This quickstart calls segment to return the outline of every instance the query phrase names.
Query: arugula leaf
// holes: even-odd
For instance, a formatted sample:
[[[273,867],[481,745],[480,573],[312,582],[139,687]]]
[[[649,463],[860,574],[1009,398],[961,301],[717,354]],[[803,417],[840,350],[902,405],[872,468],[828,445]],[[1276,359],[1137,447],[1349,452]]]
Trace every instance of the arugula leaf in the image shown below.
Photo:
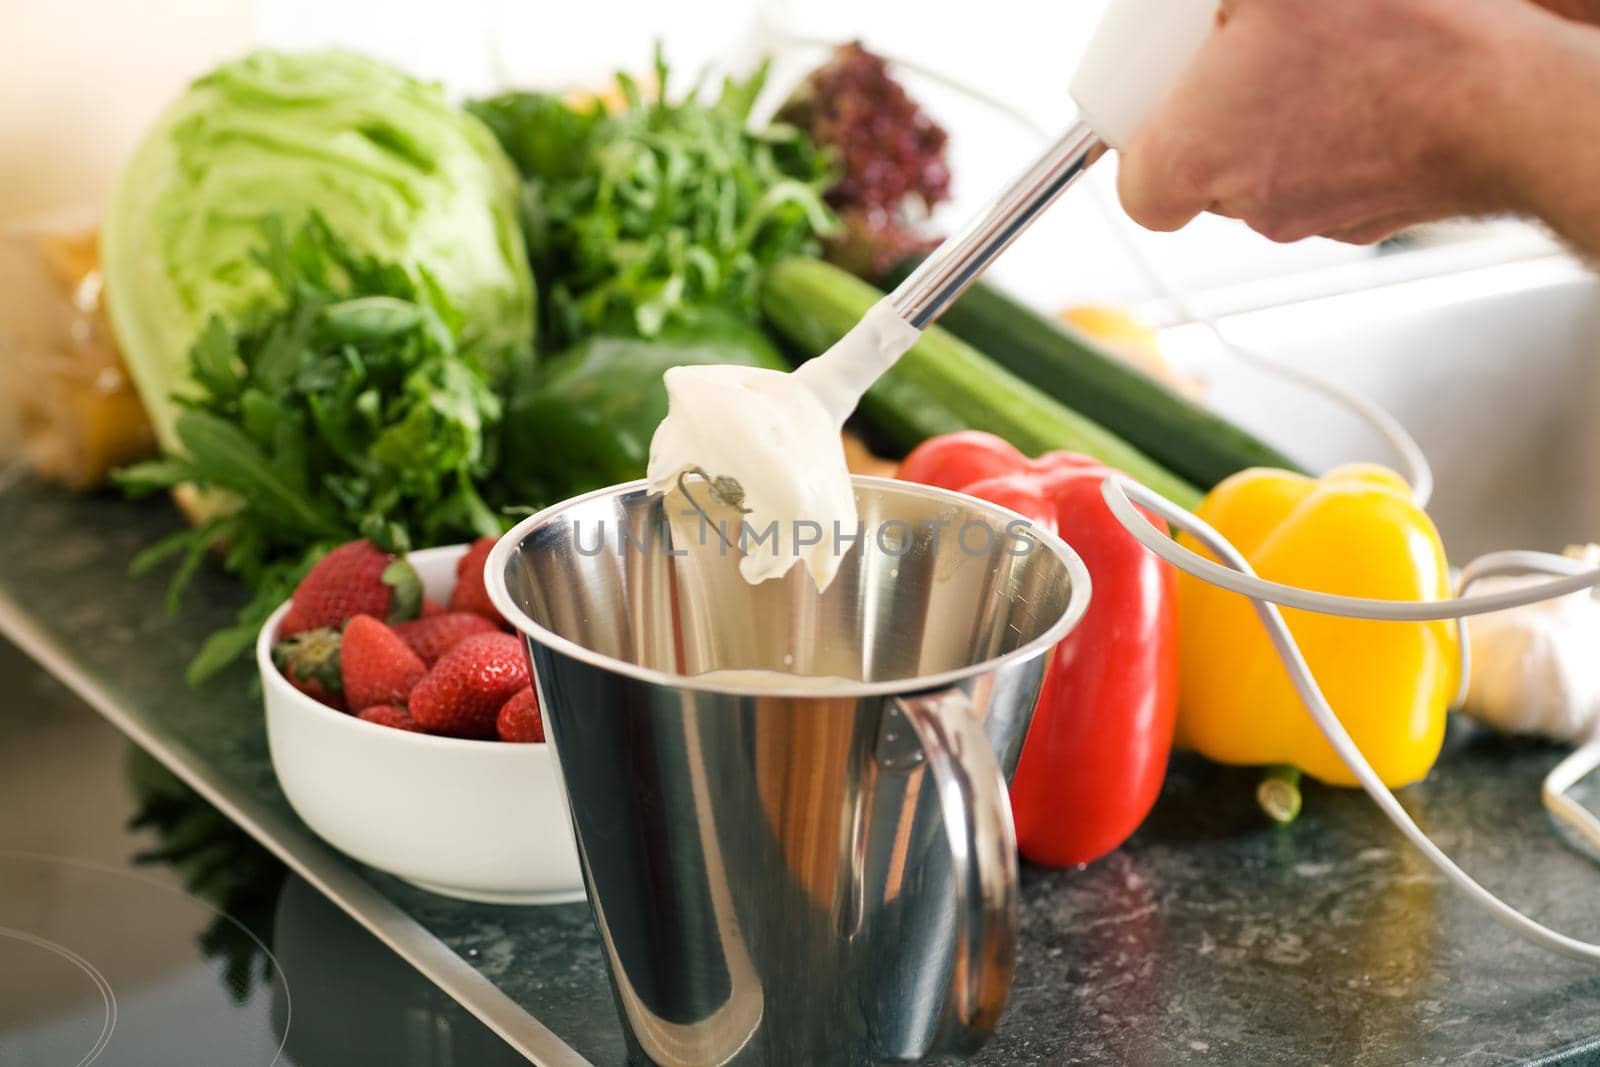
[[[192,466],[180,457],[169,456],[136,463],[113,472],[112,477],[114,483],[129,497],[136,498],[173,487],[190,479],[192,475]]]
[[[208,554],[223,550],[223,566],[243,579],[255,594],[232,627],[211,636],[190,668],[191,680],[202,680],[247,650],[259,625],[318,557],[338,543],[363,536],[392,551],[500,533],[504,521],[478,489],[490,481],[503,407],[490,373],[461,343],[463,321],[431,279],[363,256],[342,242],[315,216],[291,236],[273,219],[264,224],[265,244],[256,256],[278,284],[275,305],[231,327],[214,318],[190,353],[192,389],[181,397],[176,429],[184,451],[126,468],[117,479],[130,495],[190,484],[205,491],[211,520],[152,545],[134,561],[136,573],[179,559],[169,590],[169,610]]]
[[[197,485],[227,489],[242,497],[241,510],[258,516],[261,521],[286,528],[291,534],[302,534],[312,539],[338,537],[342,530],[335,517],[277,477],[265,453],[245,429],[208,412],[192,410],[181,413],[176,424],[177,434],[190,456]]]
[[[229,398],[237,395],[241,385],[241,377],[235,340],[217,318],[213,317],[202,332],[191,353],[192,376],[196,384],[204,391],[218,398]]]

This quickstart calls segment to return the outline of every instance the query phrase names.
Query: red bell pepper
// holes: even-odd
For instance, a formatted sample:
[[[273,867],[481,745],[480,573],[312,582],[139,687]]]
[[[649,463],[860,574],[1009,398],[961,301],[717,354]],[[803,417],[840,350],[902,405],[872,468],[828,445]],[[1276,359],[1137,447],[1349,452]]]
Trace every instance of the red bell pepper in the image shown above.
[[[1087,863],[1117,848],[1142,822],[1158,796],[1172,743],[1178,690],[1176,579],[1171,567],[1146,550],[1118,523],[1101,497],[1100,484],[1110,471],[1096,460],[1076,453],[1052,452],[1031,460],[999,437],[970,430],[932,438],[913,451],[899,469],[899,478],[963,492],[1005,506],[1062,537],[1082,558],[1093,582],[1090,604],[1078,626],[1052,651],[1035,714],[1010,789],[1020,851],[1028,860],[1054,867]]]

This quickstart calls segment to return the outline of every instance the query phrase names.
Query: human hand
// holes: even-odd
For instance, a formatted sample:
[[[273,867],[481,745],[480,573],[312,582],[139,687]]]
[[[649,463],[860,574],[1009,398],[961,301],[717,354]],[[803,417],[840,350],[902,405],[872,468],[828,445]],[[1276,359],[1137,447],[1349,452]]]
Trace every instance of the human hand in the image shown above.
[[[1288,241],[1319,234],[1359,243],[1371,242],[1407,225],[1439,218],[1522,209],[1506,155],[1503,117],[1515,80],[1507,73],[1537,57],[1520,49],[1555,21],[1530,3],[1490,0],[1224,0],[1218,28],[1196,56],[1183,79],[1122,152],[1119,186],[1124,205],[1133,219],[1157,231],[1177,229],[1205,209],[1240,219],[1273,240]],[[1551,0],[1551,4],[1584,4],[1588,0]]]

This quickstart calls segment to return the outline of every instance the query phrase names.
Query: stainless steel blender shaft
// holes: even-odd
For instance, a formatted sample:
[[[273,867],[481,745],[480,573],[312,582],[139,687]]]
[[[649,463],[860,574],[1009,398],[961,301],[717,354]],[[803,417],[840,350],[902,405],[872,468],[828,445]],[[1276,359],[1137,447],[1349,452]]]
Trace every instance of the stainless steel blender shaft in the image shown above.
[[[921,330],[933,322],[1016,238],[1105,152],[1106,144],[1086,123],[1078,122],[964,228],[937,247],[920,266],[887,297],[902,319]]]

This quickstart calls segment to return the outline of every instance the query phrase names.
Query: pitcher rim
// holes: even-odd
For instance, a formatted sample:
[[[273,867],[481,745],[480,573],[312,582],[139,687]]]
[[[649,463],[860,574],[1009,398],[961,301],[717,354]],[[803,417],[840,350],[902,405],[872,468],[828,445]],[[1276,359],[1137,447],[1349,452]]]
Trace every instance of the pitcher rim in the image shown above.
[[[814,687],[786,687],[779,692],[758,684],[714,680],[705,675],[685,675],[643,666],[595,651],[534,621],[511,597],[505,580],[508,560],[530,533],[565,512],[598,499],[622,497],[649,488],[644,478],[593,490],[550,505],[519,522],[499,538],[485,562],[485,582],[490,599],[503,617],[524,636],[589,665],[662,687],[741,696],[778,696],[785,699],[856,698],[898,695],[945,688],[1009,664],[1024,662],[1051,649],[1073,631],[1086,612],[1092,596],[1091,578],[1079,554],[1057,535],[1009,508],[962,493],[887,477],[856,474],[851,477],[853,487],[882,487],[979,507],[1007,519],[1022,520],[1041,545],[1050,549],[1067,569],[1070,585],[1068,604],[1057,620],[1039,636],[1001,655],[939,673],[876,681],[858,681]]]

